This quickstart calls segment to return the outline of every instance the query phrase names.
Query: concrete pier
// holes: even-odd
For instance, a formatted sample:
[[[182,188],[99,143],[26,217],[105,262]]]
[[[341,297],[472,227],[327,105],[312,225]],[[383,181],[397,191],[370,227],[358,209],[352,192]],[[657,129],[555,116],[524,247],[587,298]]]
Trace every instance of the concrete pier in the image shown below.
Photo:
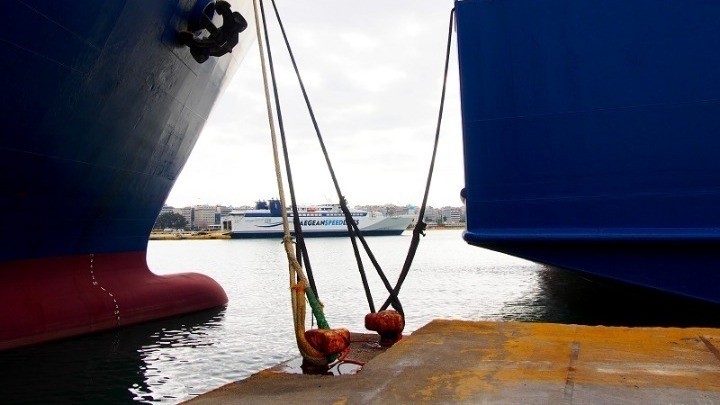
[[[500,322],[476,322],[435,320],[386,351],[377,353],[357,375],[315,376],[288,373],[276,368],[261,372],[243,381],[232,383],[194,399],[194,403],[275,404],[306,403],[331,404],[404,403],[504,403],[580,404],[621,403],[720,403],[720,329],[692,328],[643,328],[597,327],[536,323]]]

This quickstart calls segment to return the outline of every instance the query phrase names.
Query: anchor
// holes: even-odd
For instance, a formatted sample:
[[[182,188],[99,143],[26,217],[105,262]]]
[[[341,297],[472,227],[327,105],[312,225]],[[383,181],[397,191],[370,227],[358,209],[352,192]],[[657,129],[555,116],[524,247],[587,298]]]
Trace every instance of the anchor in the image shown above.
[[[197,24],[199,29],[194,32],[185,30],[178,33],[178,38],[179,42],[189,47],[191,55],[199,63],[203,63],[208,60],[210,56],[219,57],[231,52],[233,48],[237,45],[239,33],[243,31],[247,28],[248,24],[244,17],[238,12],[233,12],[228,2],[221,0],[217,0],[219,1],[208,3],[200,14]],[[216,27],[209,16],[213,16],[214,10],[222,17],[223,23],[220,27]],[[202,30],[207,30],[210,35],[206,37],[200,37]]]

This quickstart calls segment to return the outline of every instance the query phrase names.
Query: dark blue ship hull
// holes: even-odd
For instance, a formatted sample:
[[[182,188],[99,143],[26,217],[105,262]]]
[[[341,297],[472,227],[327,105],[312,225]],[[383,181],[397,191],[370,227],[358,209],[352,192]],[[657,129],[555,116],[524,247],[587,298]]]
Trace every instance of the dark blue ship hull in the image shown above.
[[[465,158],[467,227],[464,238],[470,243],[540,262],[720,304],[720,152],[720,3],[713,1],[651,0],[467,0],[456,2]]]
[[[233,53],[199,64],[177,40],[177,32],[186,29],[201,0],[82,0],[69,2],[45,0],[10,0],[3,3],[4,22],[0,27],[0,109],[2,116],[0,143],[0,208],[5,218],[0,238],[0,349],[221,305],[228,299],[221,287],[207,277],[192,274],[159,278],[148,271],[145,258],[148,236],[159,211],[191,151],[228,74],[236,67],[255,36],[252,28],[240,34],[240,41]],[[232,5],[252,21],[250,1],[232,1]]]

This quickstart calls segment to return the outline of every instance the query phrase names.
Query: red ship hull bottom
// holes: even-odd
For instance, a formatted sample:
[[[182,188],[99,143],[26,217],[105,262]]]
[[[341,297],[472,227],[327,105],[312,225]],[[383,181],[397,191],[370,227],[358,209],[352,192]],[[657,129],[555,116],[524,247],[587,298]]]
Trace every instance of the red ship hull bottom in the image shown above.
[[[101,331],[166,317],[208,309],[226,304],[228,300],[226,293],[216,281],[202,274],[188,273],[161,276],[152,273],[147,266],[145,251],[94,255],[89,254],[65,257],[14,261],[0,264],[0,350],[9,349],[84,334]]]

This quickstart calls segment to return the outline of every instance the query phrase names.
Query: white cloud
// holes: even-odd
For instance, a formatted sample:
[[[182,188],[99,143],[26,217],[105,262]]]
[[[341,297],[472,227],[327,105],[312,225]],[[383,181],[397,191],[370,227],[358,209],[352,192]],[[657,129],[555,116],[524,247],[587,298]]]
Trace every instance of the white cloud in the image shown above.
[[[378,39],[374,38],[367,34],[360,32],[344,32],[339,35],[339,37],[351,50],[368,52],[374,50],[378,47],[379,43]]]
[[[421,0],[371,1],[348,3],[325,0],[305,1],[277,1],[278,5],[342,189],[352,204],[375,203],[420,204],[428,168],[437,115],[448,20],[453,1]],[[263,89],[257,50],[254,46],[243,62],[222,98],[218,102],[187,164],[168,199],[168,204],[178,206],[201,203],[242,205],[277,195]],[[309,118],[274,19],[270,19],[271,37],[293,170],[299,201],[304,204],[337,200]],[[457,67],[453,53],[441,142],[430,198],[431,205],[460,205],[459,192],[463,185],[463,176]]]

